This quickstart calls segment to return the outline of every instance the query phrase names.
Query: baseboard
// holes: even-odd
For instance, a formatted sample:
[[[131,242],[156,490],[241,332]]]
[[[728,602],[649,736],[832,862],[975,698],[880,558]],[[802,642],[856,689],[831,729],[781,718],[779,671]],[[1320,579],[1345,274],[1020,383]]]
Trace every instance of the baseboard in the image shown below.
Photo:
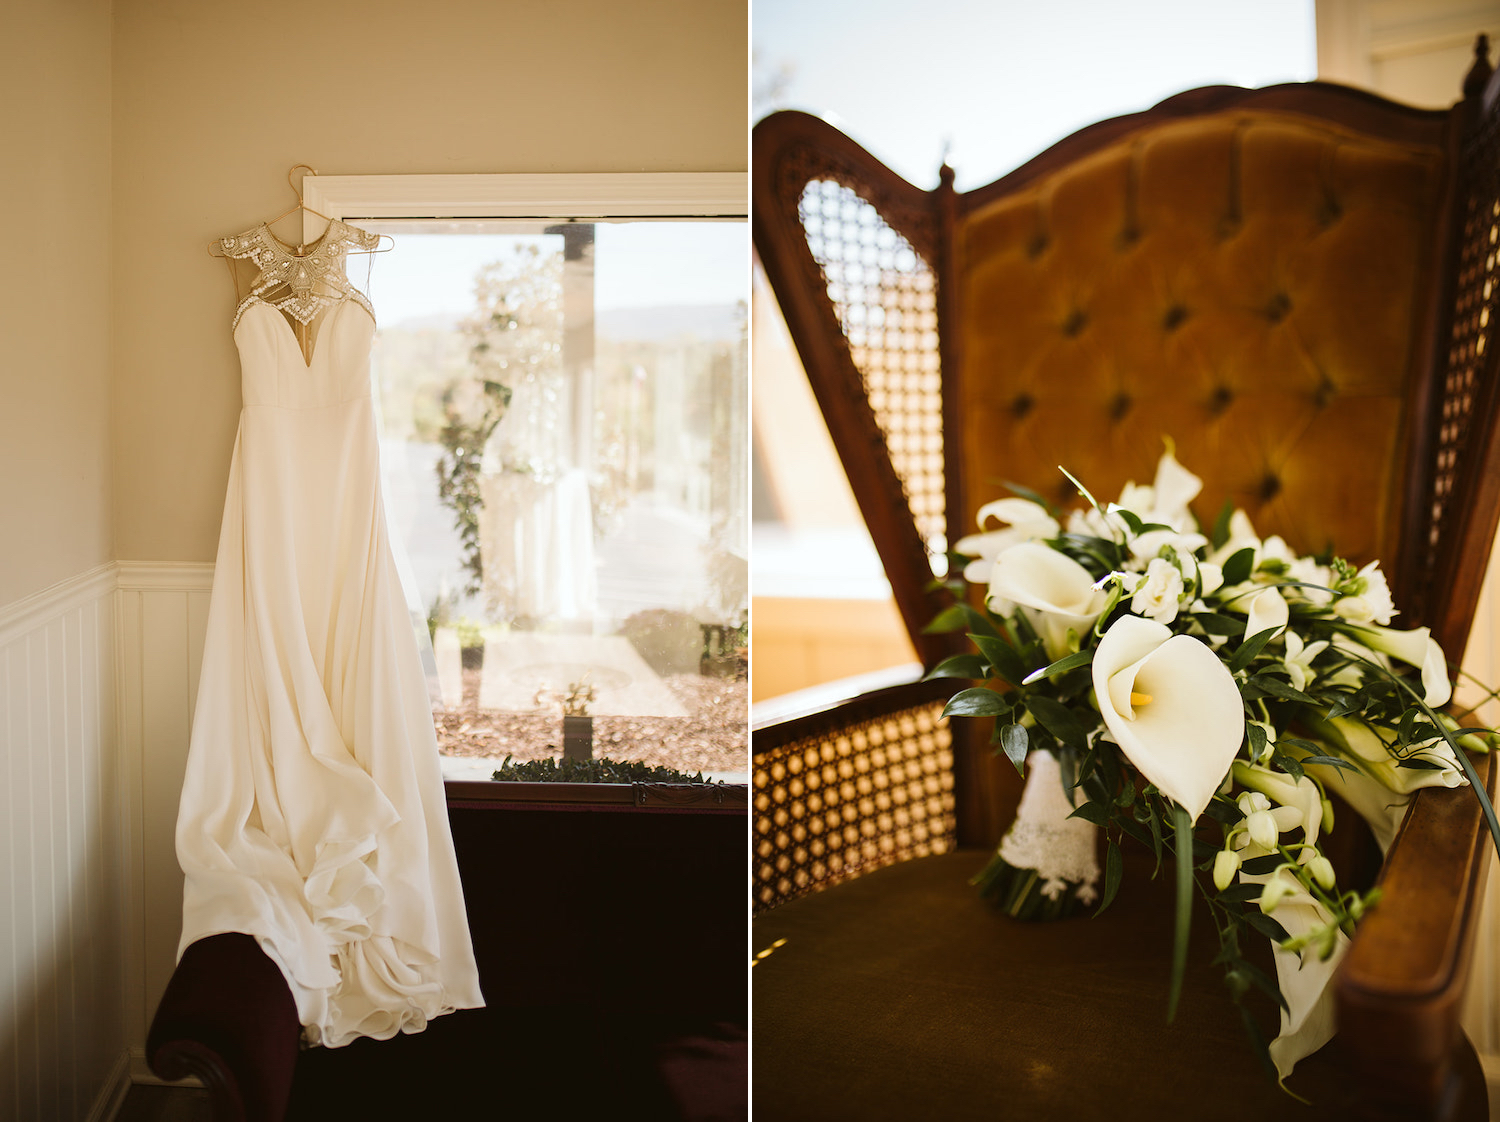
[[[128,1050],[120,1053],[107,1079],[86,1116],[86,1122],[112,1122],[122,1105],[131,1085],[131,1057]]]
[[[151,1071],[146,1060],[144,1047],[132,1047],[129,1052],[129,1083],[157,1086],[186,1087],[204,1087],[202,1081],[197,1076],[190,1076],[184,1079],[175,1081],[164,1080]]]

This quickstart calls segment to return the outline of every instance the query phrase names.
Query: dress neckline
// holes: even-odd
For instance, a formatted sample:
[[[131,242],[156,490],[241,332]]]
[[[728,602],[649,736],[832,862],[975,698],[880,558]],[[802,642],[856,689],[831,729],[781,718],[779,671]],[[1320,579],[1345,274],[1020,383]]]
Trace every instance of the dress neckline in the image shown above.
[[[340,220],[330,219],[323,233],[311,242],[302,244],[304,252],[300,253],[293,252],[288,243],[283,242],[270,228],[268,223],[261,223],[259,229],[273,249],[278,250],[285,256],[293,260],[300,261],[313,257],[332,234],[336,225],[343,225]]]

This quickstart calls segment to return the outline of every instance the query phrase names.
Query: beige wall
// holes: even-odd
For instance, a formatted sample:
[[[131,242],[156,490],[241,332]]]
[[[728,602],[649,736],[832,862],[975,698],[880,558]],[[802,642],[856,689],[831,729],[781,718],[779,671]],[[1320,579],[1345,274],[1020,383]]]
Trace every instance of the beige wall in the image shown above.
[[[609,171],[733,171],[747,168],[747,21],[744,0],[550,0],[546,3],[440,0],[424,5],[390,0],[116,0],[114,33],[115,445],[117,557],[139,560],[212,560],[240,401],[238,366],[229,334],[234,292],[224,266],[206,256],[206,243],[281,213],[292,199],[284,178],[290,165],[306,161],[324,174]]]
[[[10,603],[111,559],[109,418],[110,76],[110,6],[107,0],[27,0],[0,3],[0,144],[4,170],[0,180],[0,418],[0,606]]]

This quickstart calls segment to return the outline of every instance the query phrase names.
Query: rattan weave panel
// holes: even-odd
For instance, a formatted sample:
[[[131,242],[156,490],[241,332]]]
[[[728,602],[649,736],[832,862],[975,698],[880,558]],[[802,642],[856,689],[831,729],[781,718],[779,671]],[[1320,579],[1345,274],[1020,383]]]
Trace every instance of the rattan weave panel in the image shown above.
[[[848,344],[922,540],[939,556],[945,552],[943,437],[935,273],[904,236],[888,225],[874,206],[849,187],[828,179],[813,179],[803,187],[798,212],[812,254],[823,273],[827,293]]]
[[[1500,274],[1497,270],[1497,258],[1500,254],[1500,183],[1493,167],[1500,141],[1493,123],[1469,144],[1464,156],[1471,185],[1464,211],[1460,256],[1447,369],[1444,378],[1432,496],[1432,516],[1422,583],[1430,582],[1441,547],[1444,524],[1462,453],[1466,448],[1479,380],[1495,359],[1486,353],[1493,315],[1500,300]]]
[[[941,714],[944,702],[936,701],[807,737],[755,755],[753,786],[754,905],[756,913],[877,868],[916,857],[945,852],[957,844],[951,734]]]

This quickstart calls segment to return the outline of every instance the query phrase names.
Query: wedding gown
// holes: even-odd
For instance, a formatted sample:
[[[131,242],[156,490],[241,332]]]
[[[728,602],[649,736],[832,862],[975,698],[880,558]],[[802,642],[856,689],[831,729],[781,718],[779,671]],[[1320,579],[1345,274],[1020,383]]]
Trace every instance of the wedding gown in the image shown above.
[[[176,842],[186,879],[181,953],[195,940],[226,931],[252,934],[287,978],[309,1043],[340,1046],[356,1037],[421,1031],[432,1016],[483,1004],[453,849],[424,674],[386,534],[369,378],[374,309],[343,273],[348,250],[373,248],[377,237],[335,221],[307,253],[297,257],[263,227],[221,242],[225,256],[253,259],[261,274],[236,313],[233,329],[242,365],[243,409],[233,453]],[[284,312],[316,332],[310,361],[305,359]]]

